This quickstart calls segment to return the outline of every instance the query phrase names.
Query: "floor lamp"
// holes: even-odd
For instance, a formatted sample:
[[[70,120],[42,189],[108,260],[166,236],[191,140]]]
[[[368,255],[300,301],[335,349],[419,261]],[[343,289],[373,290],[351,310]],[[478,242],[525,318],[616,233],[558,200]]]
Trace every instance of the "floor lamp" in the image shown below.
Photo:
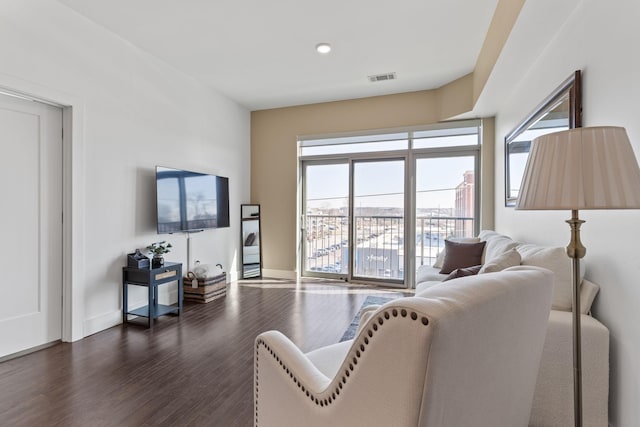
[[[571,239],[567,249],[568,256],[572,259],[573,281],[573,329],[574,413],[575,426],[582,426],[582,386],[580,304],[580,260],[587,252],[580,240],[580,225],[585,222],[577,217],[580,209],[640,209],[640,170],[624,127],[584,127],[543,135],[533,140],[517,202],[516,209],[527,210],[572,210],[571,219],[566,221],[571,227]]]

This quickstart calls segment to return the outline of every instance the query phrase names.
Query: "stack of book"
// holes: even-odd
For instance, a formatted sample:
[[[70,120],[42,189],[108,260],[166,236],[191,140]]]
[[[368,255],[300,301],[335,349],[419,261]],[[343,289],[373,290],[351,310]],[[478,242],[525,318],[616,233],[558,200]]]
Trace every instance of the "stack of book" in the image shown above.
[[[201,303],[207,303],[226,295],[226,273],[221,274],[216,276],[196,279],[183,278],[183,291],[185,301],[191,301]],[[197,288],[196,285],[194,281],[197,281]]]

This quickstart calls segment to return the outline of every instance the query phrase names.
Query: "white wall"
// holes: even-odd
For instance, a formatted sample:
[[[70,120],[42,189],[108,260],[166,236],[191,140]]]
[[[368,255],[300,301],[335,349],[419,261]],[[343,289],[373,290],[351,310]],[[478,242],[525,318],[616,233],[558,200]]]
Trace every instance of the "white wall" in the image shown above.
[[[237,272],[239,238],[239,204],[249,201],[250,121],[249,111],[140,50],[55,1],[21,0],[4,0],[0,5],[0,85],[73,106],[72,164],[64,167],[73,169],[73,272],[71,277],[73,298],[72,339],[77,339],[119,323],[121,315],[121,268],[126,262],[125,253],[165,238],[174,245],[174,250],[165,258],[170,261],[186,262],[186,239],[184,235],[157,236],[155,229],[155,164],[229,176],[231,228],[206,231],[192,236],[192,257],[211,264],[221,263],[228,272]]]
[[[613,2],[585,0],[580,3],[557,35],[542,52],[528,72],[521,79],[496,116],[496,159],[504,159],[504,136],[549,93],[576,69],[583,69],[583,110],[584,126],[613,125],[626,127],[637,156],[640,155],[640,126],[638,101],[640,97],[640,56],[637,49],[640,38],[640,3],[636,0],[620,0]],[[613,426],[623,427],[640,425],[640,297],[640,261],[637,244],[640,239],[640,211],[581,211],[580,216],[587,221],[582,228],[582,239],[587,249],[586,261],[586,276],[602,287],[595,303],[594,313],[611,331],[610,419]],[[570,217],[570,212],[523,212],[504,207],[504,162],[496,162],[496,227],[499,231],[525,241],[566,246],[569,239],[569,226],[563,222]],[[539,21],[535,31],[546,31],[544,21]],[[535,2],[527,2],[523,10],[537,7]],[[535,37],[535,32],[530,32],[528,37]]]

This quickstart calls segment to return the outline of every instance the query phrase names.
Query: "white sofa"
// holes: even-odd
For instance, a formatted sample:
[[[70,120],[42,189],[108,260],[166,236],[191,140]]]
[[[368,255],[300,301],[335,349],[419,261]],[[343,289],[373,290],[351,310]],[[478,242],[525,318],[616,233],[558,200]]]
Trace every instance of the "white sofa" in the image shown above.
[[[572,271],[571,262],[564,247],[549,247],[519,242],[493,231],[482,231],[476,239],[466,240],[466,242],[481,241],[486,242],[482,261],[485,266],[498,264],[508,251],[515,249],[520,256],[520,264],[547,268],[555,274],[552,310],[550,316],[529,425],[534,426],[554,426],[561,427],[573,425],[573,372],[572,317],[571,313],[572,297]],[[609,367],[609,330],[589,314],[591,305],[599,289],[597,285],[583,278],[581,288],[582,363],[583,397],[583,426],[588,427],[606,427],[608,423]],[[442,253],[433,266],[421,266],[416,272],[416,294],[439,284],[448,275],[438,273],[446,253]]]
[[[254,391],[255,413],[254,426],[265,427],[521,427],[527,426],[546,330],[546,322],[551,304],[553,275],[547,270],[529,267],[499,273],[463,278],[442,286],[429,288],[415,296],[397,299],[377,308],[369,308],[364,312],[355,338],[304,354],[287,337],[276,331],[263,332],[256,339],[254,351]]]

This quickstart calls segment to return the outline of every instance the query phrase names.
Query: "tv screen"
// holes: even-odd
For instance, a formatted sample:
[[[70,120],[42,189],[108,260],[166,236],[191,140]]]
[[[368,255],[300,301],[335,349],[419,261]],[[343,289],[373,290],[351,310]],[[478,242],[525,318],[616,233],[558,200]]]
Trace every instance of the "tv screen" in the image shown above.
[[[157,228],[159,234],[194,231],[212,228],[229,227],[229,201],[228,178],[202,173],[156,166]]]

